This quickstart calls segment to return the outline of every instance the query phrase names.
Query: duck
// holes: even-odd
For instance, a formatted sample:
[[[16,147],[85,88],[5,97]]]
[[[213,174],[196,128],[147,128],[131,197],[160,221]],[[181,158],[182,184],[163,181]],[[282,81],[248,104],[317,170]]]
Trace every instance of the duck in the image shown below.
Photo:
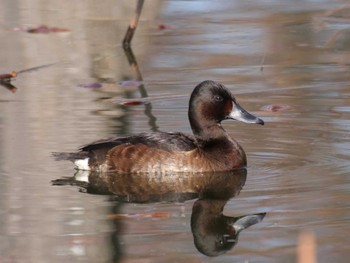
[[[193,134],[188,134],[177,132],[148,132],[122,137],[115,137],[99,140],[83,146],[73,153],[53,153],[57,160],[69,160],[73,162],[77,170],[81,170],[106,173],[106,172],[125,173],[158,173],[181,172],[222,172],[247,167],[247,157],[242,147],[235,139],[231,138],[220,123],[225,120],[234,120],[246,123],[264,125],[264,121],[250,113],[240,106],[230,91],[221,83],[209,79],[198,84],[193,90],[189,100],[188,117]]]

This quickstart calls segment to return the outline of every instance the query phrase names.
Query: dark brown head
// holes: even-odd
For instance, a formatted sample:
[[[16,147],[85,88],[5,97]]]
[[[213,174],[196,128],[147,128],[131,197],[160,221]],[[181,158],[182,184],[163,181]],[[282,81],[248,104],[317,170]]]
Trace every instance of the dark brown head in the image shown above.
[[[203,199],[199,199],[193,204],[191,219],[191,229],[193,236],[195,245],[199,252],[210,257],[218,256],[225,253],[233,248],[237,244],[239,235],[240,232],[249,227],[262,221],[266,214],[267,213],[252,214],[239,217],[232,217],[223,215],[223,210],[227,200],[215,199],[209,199],[205,198]]]
[[[195,136],[200,137],[204,137],[211,140],[210,136],[215,138],[215,129],[219,128],[223,130],[220,125],[221,121],[228,119],[232,119],[248,123],[264,124],[263,120],[256,117],[244,110],[236,101],[236,100],[229,90],[223,85],[214,81],[208,80],[202,82],[196,86],[192,93],[189,104],[189,111],[188,113],[191,127]]]

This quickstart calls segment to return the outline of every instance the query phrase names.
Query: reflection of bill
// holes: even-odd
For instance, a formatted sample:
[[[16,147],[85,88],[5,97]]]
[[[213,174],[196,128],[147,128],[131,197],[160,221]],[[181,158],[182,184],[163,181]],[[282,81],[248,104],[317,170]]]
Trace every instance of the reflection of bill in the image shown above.
[[[222,214],[226,200],[214,199],[204,199],[206,198],[197,200],[194,204],[192,209],[191,226],[192,232],[194,239],[194,243],[199,252],[208,256],[217,256],[230,250],[238,243],[238,236],[241,231],[249,227],[262,221],[266,213],[255,214],[238,217],[229,217]]]
[[[131,203],[178,202],[199,198],[193,205],[191,220],[191,226],[196,248],[202,253],[208,256],[216,256],[224,253],[233,248],[237,242],[238,234],[243,230],[261,221],[264,217],[265,213],[256,214],[237,217],[231,217],[223,215],[223,209],[228,200],[238,195],[245,183],[247,173],[247,169],[239,169],[230,172],[192,173],[178,173],[156,174],[139,173],[129,174],[107,173],[100,173],[85,171],[78,171],[74,177],[55,180],[52,184],[59,185],[70,185],[79,186],[86,193],[111,195],[112,200]],[[125,220],[128,218],[118,215],[115,219],[121,219]]]

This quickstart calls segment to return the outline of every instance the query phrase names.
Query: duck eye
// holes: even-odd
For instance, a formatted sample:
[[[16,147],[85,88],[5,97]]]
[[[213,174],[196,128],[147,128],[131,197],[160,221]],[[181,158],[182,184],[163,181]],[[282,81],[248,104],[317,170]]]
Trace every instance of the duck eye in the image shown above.
[[[223,100],[223,98],[221,96],[217,95],[214,97],[215,101],[220,102],[224,101]]]

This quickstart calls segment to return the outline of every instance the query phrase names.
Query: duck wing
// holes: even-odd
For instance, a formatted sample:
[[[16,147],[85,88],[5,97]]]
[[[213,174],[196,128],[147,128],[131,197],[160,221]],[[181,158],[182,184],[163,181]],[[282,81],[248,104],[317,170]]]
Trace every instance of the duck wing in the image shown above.
[[[109,150],[117,146],[126,145],[134,145],[141,144],[151,148],[162,149],[170,152],[179,151],[190,151],[196,147],[196,142],[194,136],[188,135],[182,133],[176,132],[171,133],[163,132],[157,132],[153,133],[141,133],[141,134],[124,137],[114,137],[106,139],[99,140],[83,146],[79,148],[79,151],[75,152],[56,152],[52,153],[52,154],[56,160],[69,160],[73,162],[77,160],[83,160],[87,158],[92,158],[95,162],[99,163],[103,163]]]
[[[156,132],[154,133],[143,133],[126,137],[114,137],[102,140],[99,140],[89,144],[81,147],[80,151],[86,152],[99,151],[107,151],[116,146],[127,144],[131,145],[142,144],[152,148],[157,148],[168,151],[189,151],[195,148],[196,144],[194,136],[188,135],[178,132]]]

